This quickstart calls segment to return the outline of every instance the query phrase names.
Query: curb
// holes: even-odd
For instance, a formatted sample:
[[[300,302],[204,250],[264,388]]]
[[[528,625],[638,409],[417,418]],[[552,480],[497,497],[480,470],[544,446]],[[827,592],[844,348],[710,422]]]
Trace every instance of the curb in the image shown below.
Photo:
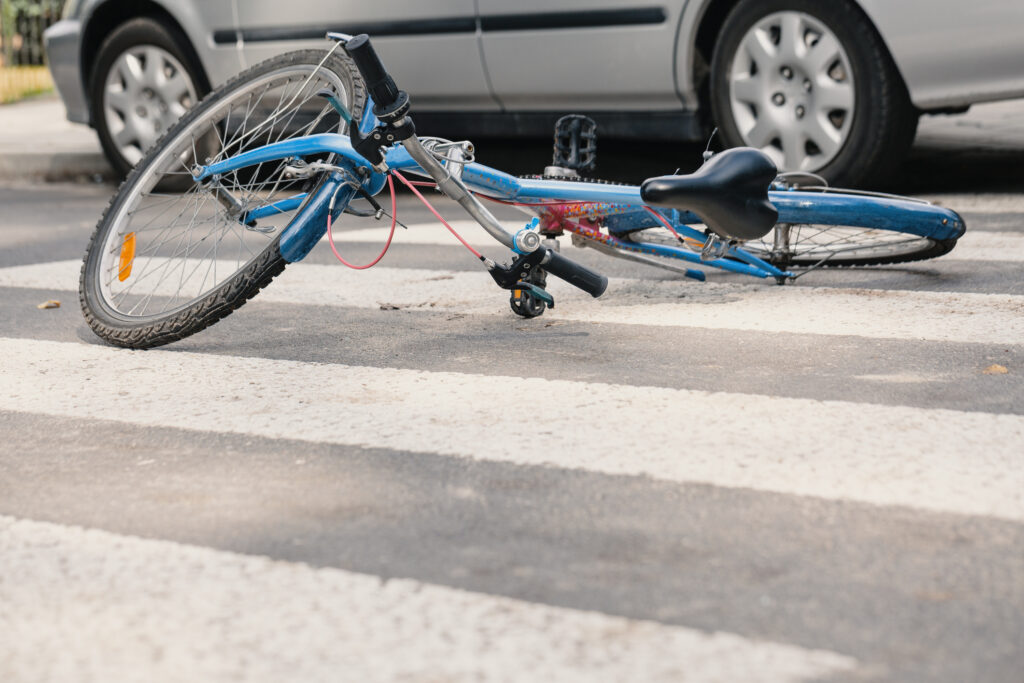
[[[0,181],[85,182],[115,181],[115,173],[101,153],[83,153],[59,152],[57,153],[5,153],[0,156]]]
[[[54,93],[27,98],[17,102],[0,106],[0,181],[13,182],[91,182],[114,179],[114,172],[102,153],[94,131],[83,125],[71,122],[66,117],[67,113],[60,98]]]

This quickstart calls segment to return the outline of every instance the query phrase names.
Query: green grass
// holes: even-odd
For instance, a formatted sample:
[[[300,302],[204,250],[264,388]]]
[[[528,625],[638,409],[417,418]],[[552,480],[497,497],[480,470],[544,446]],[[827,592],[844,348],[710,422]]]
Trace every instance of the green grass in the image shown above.
[[[0,104],[10,103],[34,95],[52,91],[53,83],[48,69],[44,66],[31,66],[29,67],[0,67]]]

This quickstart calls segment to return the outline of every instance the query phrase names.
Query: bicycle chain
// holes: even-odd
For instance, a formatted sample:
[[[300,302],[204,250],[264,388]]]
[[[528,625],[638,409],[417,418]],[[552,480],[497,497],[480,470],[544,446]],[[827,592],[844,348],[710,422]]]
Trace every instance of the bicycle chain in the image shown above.
[[[534,174],[532,175],[523,175],[517,176],[522,179],[563,181],[576,182],[582,182],[596,184],[624,186],[629,185],[628,183],[607,180],[596,178],[588,178],[577,176],[556,176],[538,175]]]

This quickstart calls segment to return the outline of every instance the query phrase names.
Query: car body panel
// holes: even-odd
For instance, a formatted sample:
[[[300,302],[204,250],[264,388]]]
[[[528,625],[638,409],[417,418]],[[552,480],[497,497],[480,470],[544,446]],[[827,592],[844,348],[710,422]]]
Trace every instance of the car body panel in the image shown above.
[[[474,0],[397,0],[388,3],[386,16],[378,5],[357,0],[320,0],[303,4],[303,11],[282,24],[281,3],[277,0],[234,0],[239,2],[242,55],[248,66],[291,49],[324,46],[323,36],[328,30],[346,33],[374,32],[374,44],[397,83],[412,95],[418,109],[475,110],[497,110],[499,105],[492,95],[481,60]],[[271,27],[277,30],[272,32],[260,31]]]
[[[973,0],[969,5],[959,0],[859,0],[859,4],[877,28],[906,84],[912,102],[922,110],[960,107],[984,101],[1024,97],[1024,3],[1020,0]],[[684,106],[696,109],[699,105],[697,90],[703,69],[695,46],[697,33],[708,9],[717,0],[684,0],[680,23],[676,59],[677,84]]]
[[[651,128],[651,136],[700,133],[694,113],[701,107],[697,91],[706,69],[693,44],[711,0],[560,0],[557,4],[542,0],[393,0],[383,5],[355,0],[312,0],[296,6],[272,0],[152,0],[174,18],[191,42],[211,84],[215,87],[243,68],[275,54],[301,47],[322,47],[321,31],[374,28],[374,42],[397,82],[413,96],[417,109],[440,116],[449,111],[469,123],[478,111],[492,133],[507,120],[510,133],[533,131],[536,116],[572,111],[608,112],[642,121],[636,127],[625,122],[607,132],[635,135],[644,128],[642,116],[683,117]],[[878,28],[907,84],[912,101],[922,110],[962,107],[977,102],[1024,96],[1024,1],[976,0],[968,6],[958,0],[859,0],[862,7]],[[76,0],[63,20],[46,31],[46,45],[55,82],[73,121],[88,122],[87,73],[83,73],[82,37],[91,19],[109,0]],[[661,9],[664,20],[594,26],[595,14]],[[306,36],[288,40],[292,28]]]
[[[222,45],[215,42],[213,36],[215,30],[224,27],[230,29],[236,27],[237,15],[234,5],[234,1],[214,0],[206,2],[160,2],[161,6],[170,13],[182,28],[192,43],[197,53],[212,87],[217,87],[238,73],[244,66],[238,46],[230,44]]]
[[[65,103],[70,121],[91,123],[87,91],[90,74],[84,69],[83,40],[86,27],[108,0],[82,0],[73,6],[63,19],[46,30],[44,36],[49,65],[58,90]],[[236,45],[216,45],[213,40],[213,26],[227,26],[233,29],[235,24],[234,0],[230,2],[170,2],[162,1],[158,3],[177,23],[190,41],[212,87],[216,87],[237,73],[243,64]]]
[[[47,60],[56,88],[64,103],[69,121],[89,124],[89,107],[85,91],[81,66],[81,22],[76,19],[63,19],[47,29],[44,35]]]
[[[515,4],[497,0],[479,0],[484,58],[495,95],[506,109],[520,111],[552,109],[571,110],[679,110],[683,104],[676,91],[671,55],[675,49],[677,25],[682,2],[630,3],[619,0],[562,0],[554,5],[547,0],[518,0]]]
[[[677,45],[674,53],[676,86],[684,107],[695,110],[699,108],[700,103],[697,91],[700,81],[709,65],[703,64],[696,46],[697,35],[709,7],[715,0],[683,0],[677,33]]]
[[[969,4],[958,0],[906,0],[896,3],[889,0],[861,0],[862,7],[875,24],[888,47],[908,87],[912,101],[922,109],[960,106],[983,101],[1024,96],[1024,3],[1020,0],[972,0]]]

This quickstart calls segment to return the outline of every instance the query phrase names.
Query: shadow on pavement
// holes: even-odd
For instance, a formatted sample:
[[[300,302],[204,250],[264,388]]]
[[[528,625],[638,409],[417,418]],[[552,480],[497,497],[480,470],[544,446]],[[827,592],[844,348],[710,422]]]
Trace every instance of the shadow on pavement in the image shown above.
[[[912,152],[887,181],[876,183],[870,188],[904,194],[998,192],[1024,192],[1024,100],[976,106],[964,116],[923,116]],[[599,139],[596,177],[637,184],[648,177],[673,172],[678,168],[681,173],[691,172],[700,166],[704,143],[683,144]],[[478,160],[518,175],[540,173],[551,160],[551,139],[477,138]]]

